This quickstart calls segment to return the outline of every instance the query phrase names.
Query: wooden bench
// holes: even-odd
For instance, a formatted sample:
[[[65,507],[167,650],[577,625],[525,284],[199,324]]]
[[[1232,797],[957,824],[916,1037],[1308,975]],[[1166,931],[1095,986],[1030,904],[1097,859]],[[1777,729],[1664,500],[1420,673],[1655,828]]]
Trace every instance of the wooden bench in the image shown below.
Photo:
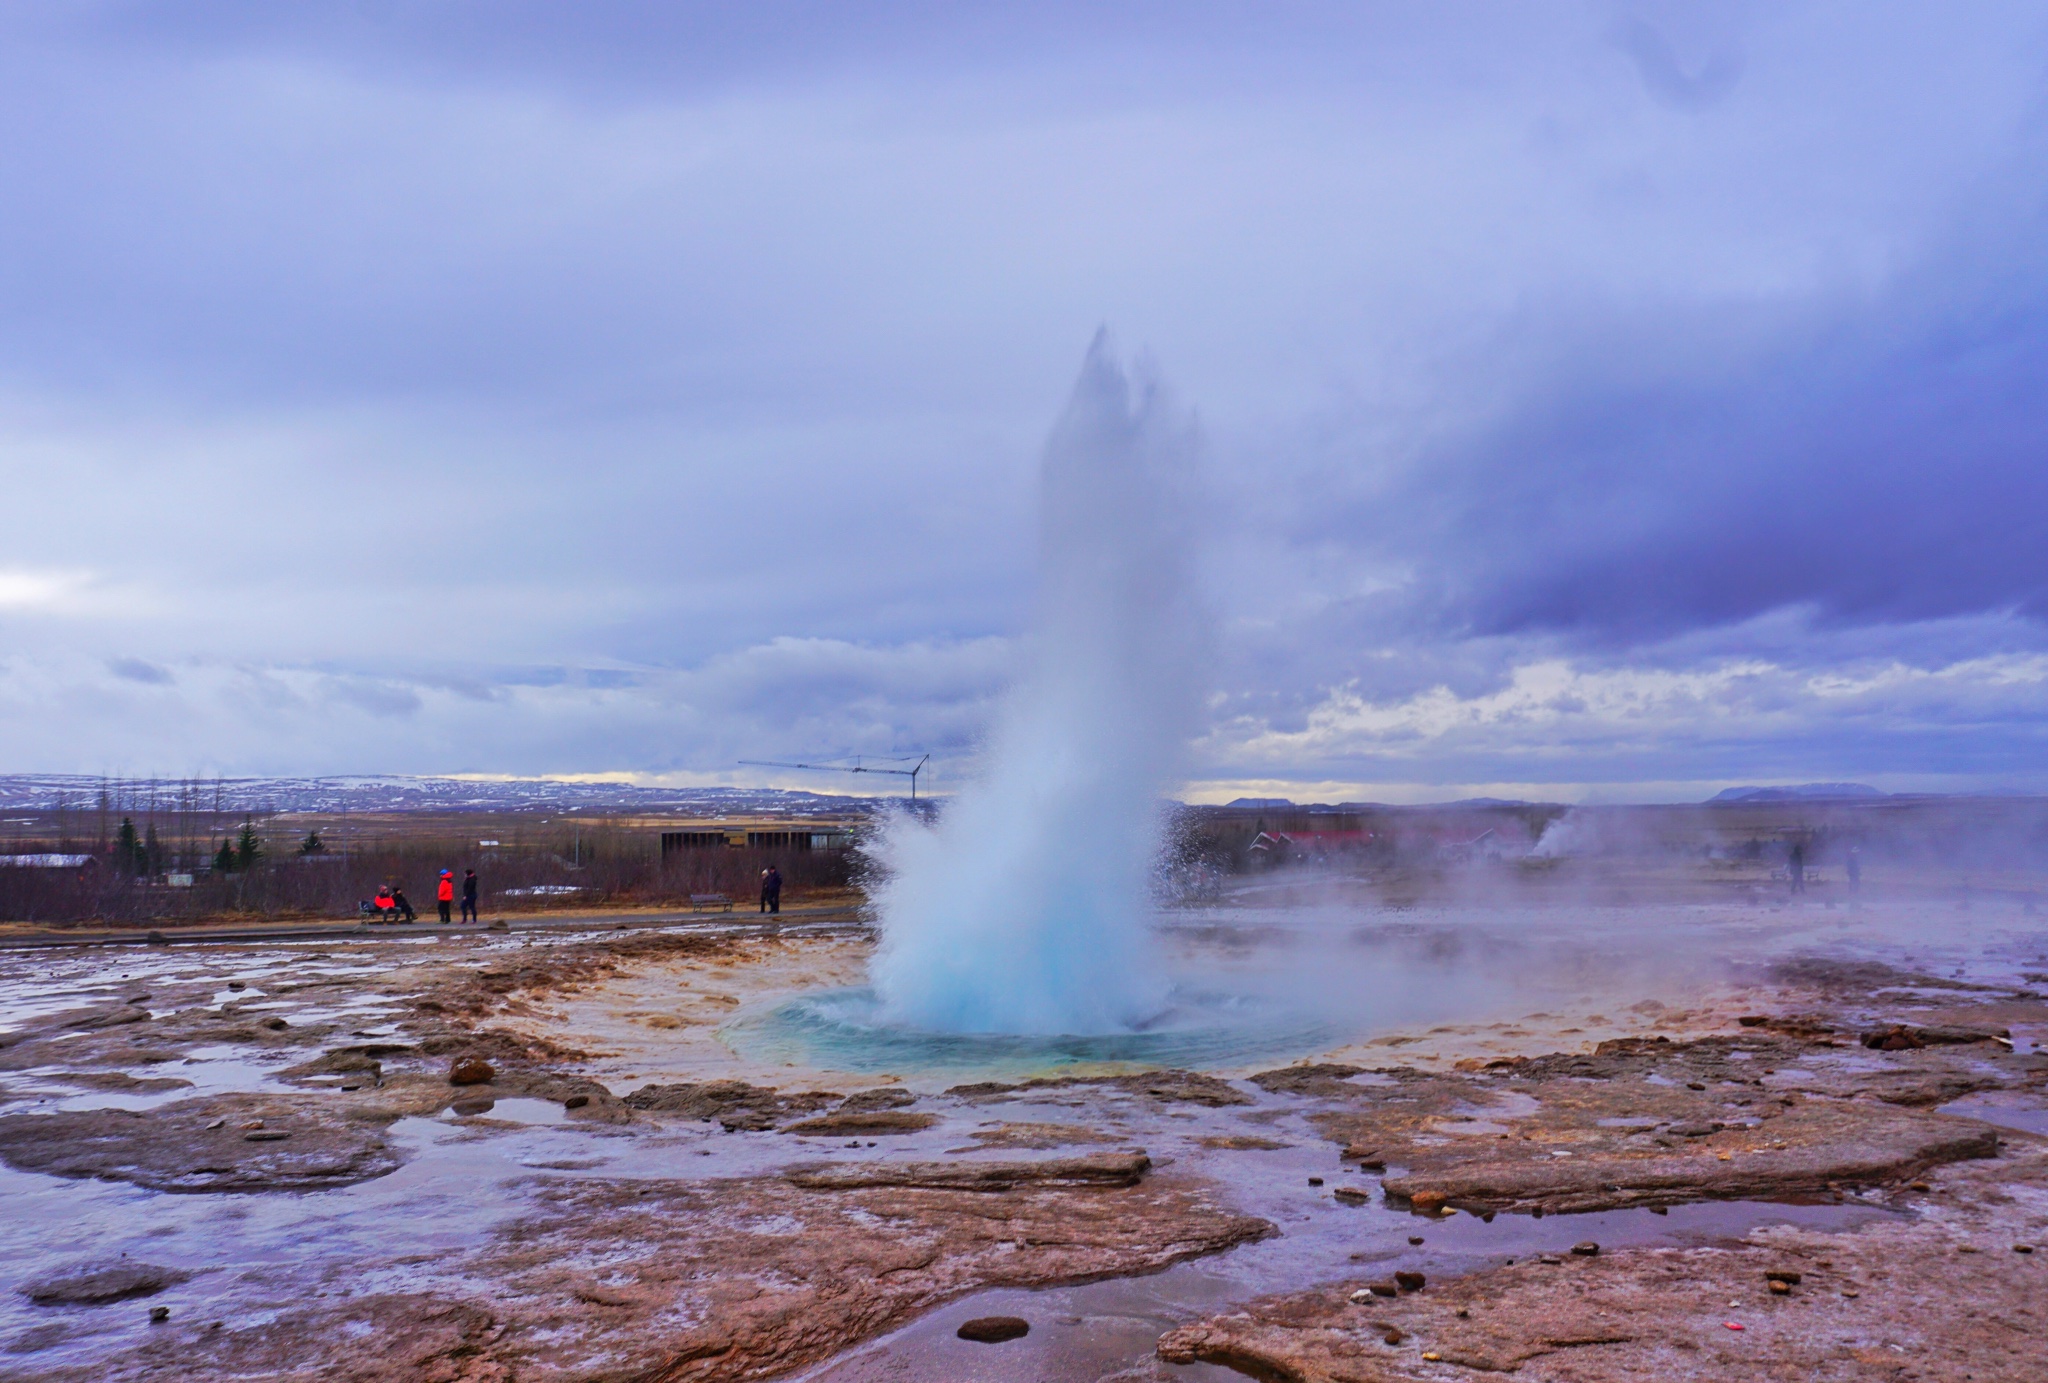
[[[693,894],[690,897],[690,904],[693,911],[713,908],[730,912],[734,906],[732,899],[727,895],[720,893]]]

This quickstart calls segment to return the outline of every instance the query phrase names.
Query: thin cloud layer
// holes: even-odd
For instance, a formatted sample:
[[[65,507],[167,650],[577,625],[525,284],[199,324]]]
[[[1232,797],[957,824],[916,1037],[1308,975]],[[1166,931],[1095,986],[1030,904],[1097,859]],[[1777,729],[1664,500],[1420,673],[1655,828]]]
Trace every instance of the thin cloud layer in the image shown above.
[[[1087,341],[1108,322],[1200,408],[1211,463],[1205,555],[1219,650],[1196,787],[1419,796],[1504,784],[1557,795],[1657,793],[1751,779],[1854,778],[1900,787],[2048,786],[2037,712],[2048,592],[2048,282],[2042,89],[2048,22],[2031,6],[1286,6],[878,7],[464,4],[291,7],[221,4],[12,9],[0,24],[0,459],[12,523],[0,583],[0,760],[18,771],[733,774],[738,758],[931,749],[966,774],[1031,600],[1033,467]]]

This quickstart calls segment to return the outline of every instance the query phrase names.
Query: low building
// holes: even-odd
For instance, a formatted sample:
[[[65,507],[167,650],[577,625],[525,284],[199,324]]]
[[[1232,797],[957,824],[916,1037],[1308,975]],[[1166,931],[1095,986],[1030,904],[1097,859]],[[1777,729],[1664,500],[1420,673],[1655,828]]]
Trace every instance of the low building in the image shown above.
[[[846,850],[853,844],[853,835],[845,824],[837,822],[782,822],[701,826],[661,832],[661,854],[664,859],[679,853],[700,850],[743,849],[808,852]]]

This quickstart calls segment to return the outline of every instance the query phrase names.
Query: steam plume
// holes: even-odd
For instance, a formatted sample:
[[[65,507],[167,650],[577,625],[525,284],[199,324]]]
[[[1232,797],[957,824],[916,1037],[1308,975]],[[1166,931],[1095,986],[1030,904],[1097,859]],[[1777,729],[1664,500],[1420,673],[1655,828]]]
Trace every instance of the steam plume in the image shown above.
[[[1200,639],[1191,579],[1189,483],[1194,449],[1193,423],[1147,381],[1133,382],[1100,334],[1044,453],[1041,482],[1041,587],[1028,668],[1009,695],[991,737],[985,776],[957,796],[936,828],[901,821],[884,845],[890,877],[878,896],[883,938],[871,974],[889,1018],[922,1028],[956,1032],[1088,1033],[1127,1029],[1159,1010],[1166,987],[1152,951],[1150,879],[1159,844],[1161,792],[1173,785],[1195,712]]]

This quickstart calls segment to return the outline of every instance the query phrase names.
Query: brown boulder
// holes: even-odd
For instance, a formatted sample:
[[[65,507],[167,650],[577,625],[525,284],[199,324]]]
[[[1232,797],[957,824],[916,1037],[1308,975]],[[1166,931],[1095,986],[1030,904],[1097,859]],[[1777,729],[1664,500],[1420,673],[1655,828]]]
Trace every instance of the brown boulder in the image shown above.
[[[767,1131],[792,1114],[811,1113],[838,1100],[838,1096],[821,1091],[785,1096],[773,1088],[756,1086],[740,1081],[648,1085],[625,1096],[623,1101],[631,1109],[692,1119],[715,1119],[728,1131]]]
[[[1010,1316],[992,1316],[970,1319],[959,1326],[956,1332],[957,1338],[987,1344],[996,1344],[1023,1337],[1029,1334],[1030,1324],[1021,1318]]]

